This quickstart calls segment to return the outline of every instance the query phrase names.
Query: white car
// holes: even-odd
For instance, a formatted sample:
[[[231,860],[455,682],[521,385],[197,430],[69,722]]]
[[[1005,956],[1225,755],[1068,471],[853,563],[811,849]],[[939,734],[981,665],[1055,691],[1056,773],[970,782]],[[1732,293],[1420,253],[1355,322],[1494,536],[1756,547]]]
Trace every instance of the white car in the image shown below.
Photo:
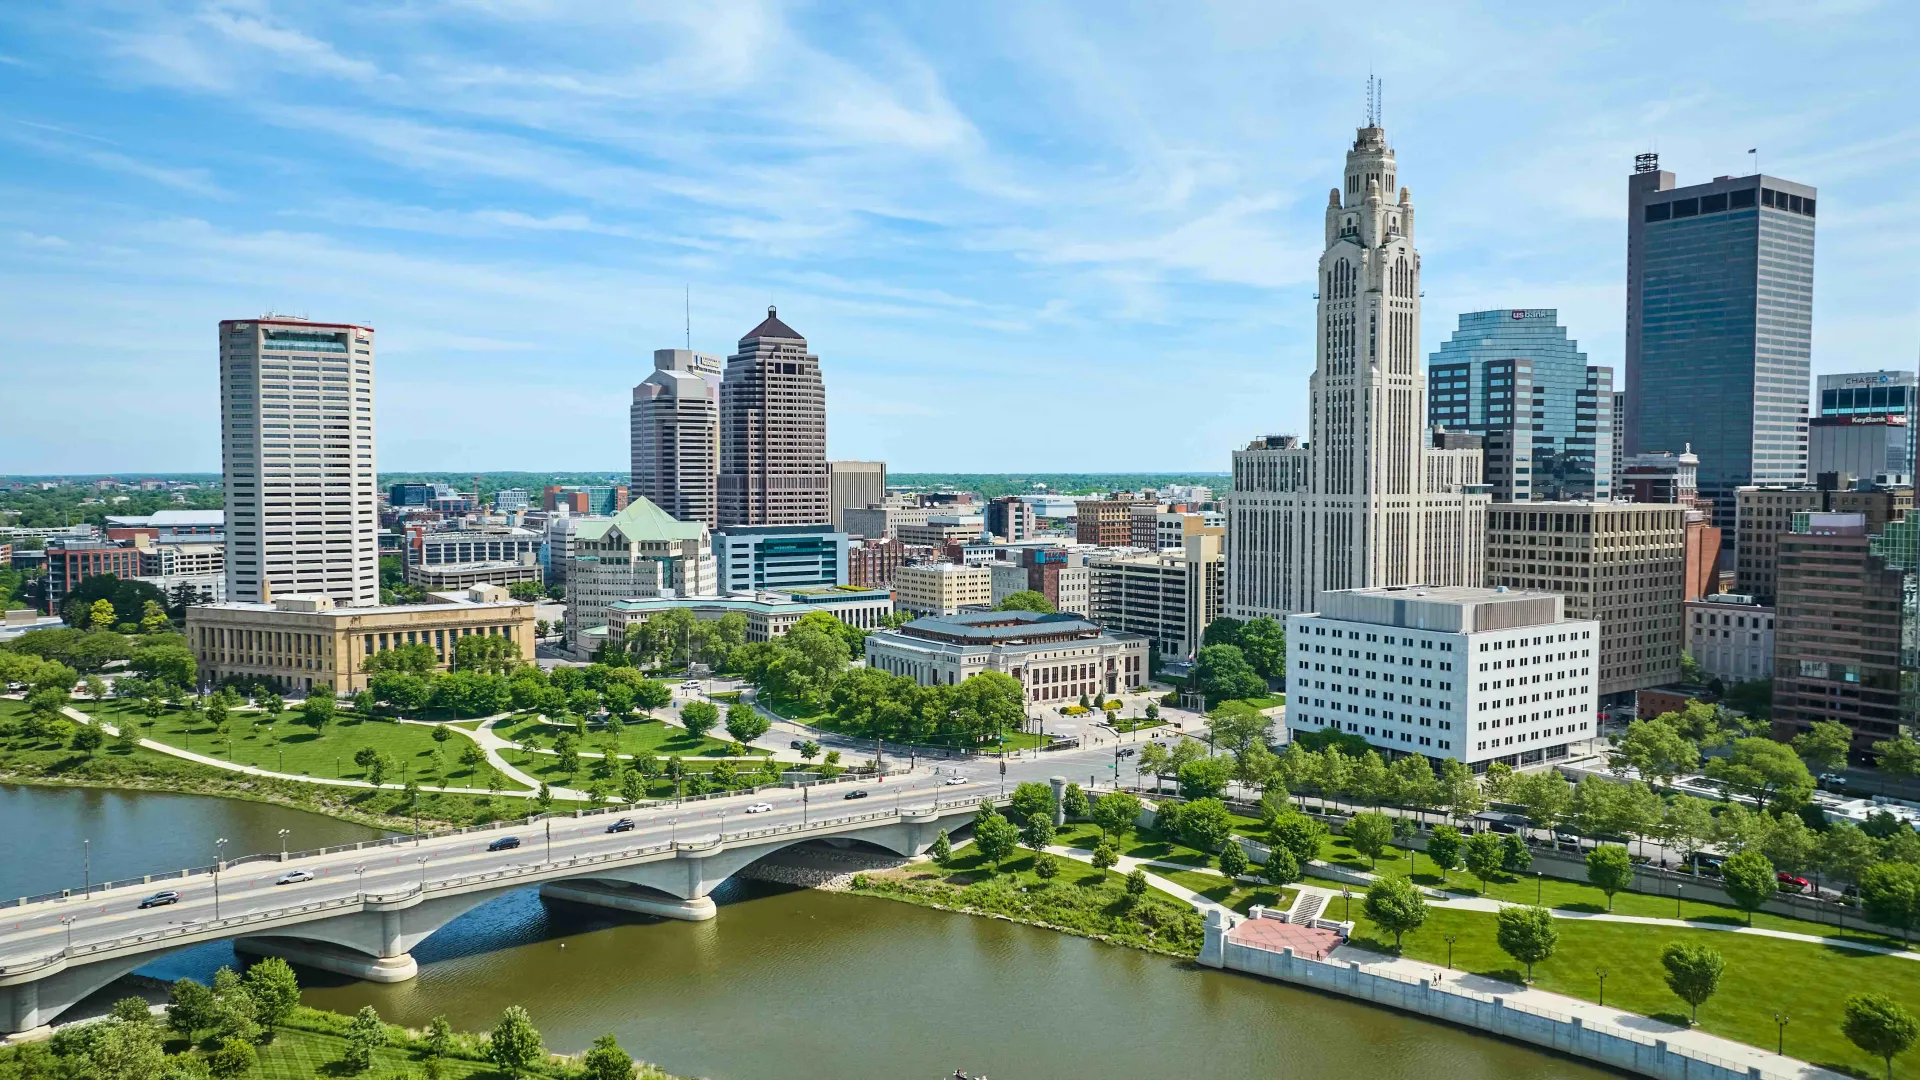
[[[314,876],[311,872],[303,869],[294,869],[280,876],[276,881],[276,885],[283,885],[306,882],[313,880]]]
[[[948,786],[960,785],[968,783],[968,778],[964,776],[955,775],[948,777],[944,782]]]
[[[762,802],[749,805],[746,807],[744,812],[748,814],[756,814],[770,812],[774,809],[773,804]]]

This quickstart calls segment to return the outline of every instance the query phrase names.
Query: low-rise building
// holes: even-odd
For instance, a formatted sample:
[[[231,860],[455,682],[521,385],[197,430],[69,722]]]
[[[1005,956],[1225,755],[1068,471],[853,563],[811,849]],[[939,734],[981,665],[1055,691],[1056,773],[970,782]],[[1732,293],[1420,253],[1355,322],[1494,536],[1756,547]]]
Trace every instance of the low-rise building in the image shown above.
[[[1066,704],[1087,696],[1114,694],[1145,683],[1149,643],[1141,636],[1106,630],[1080,616],[1015,611],[971,612],[917,619],[898,628],[870,633],[865,640],[865,659],[870,667],[914,679],[919,685],[955,685],[982,671],[999,671],[1021,681],[1027,702]]]
[[[1180,549],[1155,553],[1092,558],[1087,564],[1091,580],[1092,620],[1108,628],[1146,636],[1158,649],[1163,659],[1191,658],[1199,651],[1205,628],[1221,615],[1225,589],[1224,530],[1215,528],[1188,536]]]
[[[462,637],[477,635],[506,637],[529,659],[534,655],[534,605],[520,602],[480,602],[364,607],[336,607],[329,596],[287,595],[268,603],[225,603],[187,608],[186,638],[195,657],[202,687],[211,687],[230,677],[267,681],[282,692],[304,694],[323,684],[342,694],[367,688],[368,678],[362,668],[369,656],[407,644],[427,644],[435,650],[437,666],[444,671],[453,661],[455,643]]]
[[[894,591],[897,605],[904,610],[927,615],[948,615],[969,607],[988,607],[992,605],[993,575],[987,566],[969,566],[946,562],[901,566],[895,574]]]
[[[1774,609],[1757,602],[1756,598],[1739,594],[1715,594],[1686,602],[1686,648],[1704,674],[1729,684],[1774,677]]]
[[[1299,734],[1336,730],[1361,737],[1392,757],[1411,753],[1460,761],[1479,773],[1496,760],[1518,768],[1562,759],[1596,736],[1601,630],[1596,620],[1568,618],[1565,599],[1554,593],[1493,588],[1408,586],[1322,592],[1318,612],[1288,616],[1288,730]]]
[[[706,621],[715,620],[731,612],[739,612],[747,617],[746,641],[767,641],[784,635],[803,615],[822,610],[844,623],[867,631],[882,628],[895,609],[891,594],[887,589],[867,589],[850,586],[820,586],[720,597],[664,597],[624,600],[607,605],[606,641],[622,641],[630,625],[642,623],[656,611],[685,610]]]

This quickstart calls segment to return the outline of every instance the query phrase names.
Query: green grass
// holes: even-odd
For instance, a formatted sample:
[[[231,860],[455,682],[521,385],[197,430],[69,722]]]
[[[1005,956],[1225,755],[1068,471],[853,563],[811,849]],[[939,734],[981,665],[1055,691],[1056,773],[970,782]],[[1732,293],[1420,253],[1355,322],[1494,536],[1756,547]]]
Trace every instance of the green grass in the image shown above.
[[[1727,967],[1717,994],[1700,1009],[1700,1027],[1706,1031],[1770,1050],[1775,1044],[1774,1011],[1790,1014],[1786,1053],[1832,1068],[1879,1077],[1883,1066],[1851,1045],[1838,1030],[1846,997],[1869,988],[1891,996],[1920,1013],[1920,962],[1848,950],[1737,934],[1626,924],[1556,920],[1560,941],[1553,957],[1534,968],[1537,988],[1591,1001],[1598,1000],[1597,968],[1607,969],[1605,1004],[1684,1025],[1688,1008],[1666,989],[1658,954],[1671,941],[1703,942],[1722,952]],[[1405,936],[1402,954],[1439,965],[1447,961],[1445,935],[1454,934],[1453,967],[1517,983],[1524,969],[1496,947],[1492,913],[1448,910],[1437,904],[1423,927]],[[1367,920],[1356,901],[1354,945],[1391,953],[1392,936]],[[1914,1075],[1912,1061],[1895,1075]]]
[[[625,755],[691,756],[732,757],[731,744],[728,740],[695,736],[683,729],[651,718],[623,724],[619,736],[619,752]],[[535,716],[520,716],[496,722],[493,731],[503,737],[519,743],[529,736],[535,737],[542,748],[551,749],[554,737],[564,731],[574,731],[573,725],[558,725],[546,722]],[[583,752],[599,753],[600,744],[608,735],[606,728],[589,726],[587,738],[578,748]],[[765,756],[768,751],[749,746],[749,756]]]
[[[142,737],[232,763],[262,768],[289,775],[366,780],[366,772],[352,760],[359,749],[372,748],[390,756],[403,770],[386,781],[399,782],[410,776],[421,784],[486,790],[486,773],[459,763],[459,755],[471,741],[454,734],[443,743],[433,740],[433,727],[364,718],[342,711],[338,720],[317,733],[285,712],[269,725],[263,712],[231,712],[226,735],[220,735],[206,718],[170,708],[145,727],[146,718],[134,702],[108,701],[97,709],[100,716],[116,726],[133,722]],[[519,790],[521,786],[502,776],[500,790]],[[96,710],[90,701],[74,706],[84,713]],[[435,748],[439,750],[439,766],[433,765]]]

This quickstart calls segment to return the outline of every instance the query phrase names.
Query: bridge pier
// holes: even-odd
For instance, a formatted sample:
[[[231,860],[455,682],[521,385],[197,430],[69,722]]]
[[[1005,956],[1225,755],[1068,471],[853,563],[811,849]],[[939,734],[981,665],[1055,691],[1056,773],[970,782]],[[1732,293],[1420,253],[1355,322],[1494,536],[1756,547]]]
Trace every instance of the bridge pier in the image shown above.
[[[683,900],[649,889],[608,881],[591,879],[554,882],[543,885],[539,891],[542,897],[686,921],[704,921],[715,918],[718,909],[710,897],[702,896]]]
[[[337,945],[311,940],[270,937],[234,939],[233,946],[237,952],[261,956],[274,956],[298,965],[378,983],[397,983],[413,979],[418,974],[418,964],[409,953],[376,957]]]

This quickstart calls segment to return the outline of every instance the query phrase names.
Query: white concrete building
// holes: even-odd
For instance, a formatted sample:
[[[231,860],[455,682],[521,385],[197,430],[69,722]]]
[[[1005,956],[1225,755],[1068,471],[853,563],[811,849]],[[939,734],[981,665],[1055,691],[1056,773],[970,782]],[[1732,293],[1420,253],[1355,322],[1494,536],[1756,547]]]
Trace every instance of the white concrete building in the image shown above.
[[[271,315],[219,323],[219,354],[226,541],[226,596],[236,602],[264,602],[279,594],[322,595],[343,606],[374,606],[379,600],[374,410],[374,330]]]
[[[1022,682],[1028,703],[1066,705],[1086,696],[1114,694],[1145,683],[1149,643],[1141,636],[1107,631],[1081,617],[1010,610],[1006,612],[972,612],[917,619],[897,629],[872,632],[865,639],[865,658],[870,667],[915,679],[921,685],[955,685],[982,671],[1000,671]]]
[[[1332,727],[1362,737],[1381,750],[1463,761],[1477,773],[1496,760],[1518,767],[1560,759],[1596,735],[1599,623],[1566,618],[1561,595],[1496,588],[1412,586],[1323,592],[1318,613],[1288,616],[1289,730],[1303,733]]]
[[[1714,594],[1685,604],[1685,648],[1707,675],[1719,678],[1728,684],[1773,677],[1775,608],[1758,603],[1755,597],[1738,594]]]
[[[894,589],[897,607],[919,614],[950,615],[968,607],[988,607],[992,605],[993,574],[989,566],[967,566],[959,564],[941,562],[903,566],[895,574]]]
[[[1233,488],[1222,502],[1229,523],[1228,615],[1245,618],[1311,611],[1322,591],[1410,584],[1477,586],[1482,580],[1485,488],[1463,478],[1480,475],[1474,450],[1433,451],[1426,433],[1425,375],[1419,352],[1420,260],[1413,243],[1415,211],[1407,188],[1396,188],[1397,165],[1383,129],[1371,124],[1359,130],[1346,159],[1344,186],[1331,192],[1325,215],[1325,249],[1319,261],[1316,365],[1309,384],[1311,441],[1303,446],[1276,439],[1235,454]],[[1430,469],[1429,457],[1452,454],[1462,467]]]

